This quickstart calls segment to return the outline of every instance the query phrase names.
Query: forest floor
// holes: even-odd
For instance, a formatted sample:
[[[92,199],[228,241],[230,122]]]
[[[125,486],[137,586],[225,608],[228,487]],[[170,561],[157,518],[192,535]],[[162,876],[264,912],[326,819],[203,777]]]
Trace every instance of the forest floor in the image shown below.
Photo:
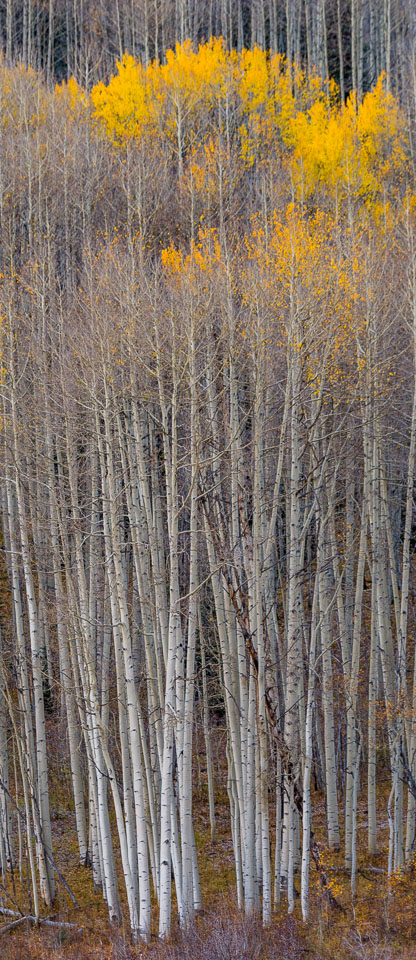
[[[195,829],[204,909],[193,930],[183,937],[175,925],[170,943],[161,945],[154,929],[150,945],[132,946],[126,925],[116,930],[110,925],[101,893],[94,893],[90,871],[78,863],[74,813],[68,799],[70,792],[69,772],[59,759],[59,751],[52,761],[53,836],[59,838],[54,851],[57,865],[77,902],[75,907],[62,884],[58,884],[57,901],[49,917],[75,927],[36,927],[25,922],[15,929],[0,933],[0,960],[165,960],[308,960],[412,960],[416,960],[416,868],[387,880],[386,871],[388,835],[387,812],[388,782],[380,781],[378,797],[379,855],[370,861],[367,852],[367,815],[364,784],[358,814],[357,896],[352,901],[349,877],[343,869],[343,852],[330,853],[325,845],[325,805],[318,792],[314,798],[314,822],[323,860],[332,885],[332,891],[342,909],[335,911],[330,909],[322,896],[316,872],[311,869],[311,910],[308,924],[302,924],[299,896],[292,916],[288,917],[285,899],[276,907],[270,928],[264,931],[259,920],[245,920],[236,909],[234,860],[231,840],[227,792],[220,779],[224,747],[220,733],[217,739],[216,844],[210,842],[207,791],[203,770],[197,763],[194,799]],[[15,880],[15,900],[24,912],[30,913],[30,904]],[[4,892],[2,902],[13,908]]]

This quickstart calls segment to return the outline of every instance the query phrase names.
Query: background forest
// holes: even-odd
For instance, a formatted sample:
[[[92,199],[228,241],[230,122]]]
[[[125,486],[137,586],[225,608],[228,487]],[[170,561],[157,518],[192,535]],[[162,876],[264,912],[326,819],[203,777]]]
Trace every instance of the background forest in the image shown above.
[[[416,432],[416,186],[415,182],[416,10],[410,0],[296,0],[292,2],[43,2],[0,2],[0,447],[0,944],[12,957],[153,956],[218,959],[349,956],[366,958],[413,957],[416,837],[415,476]]]

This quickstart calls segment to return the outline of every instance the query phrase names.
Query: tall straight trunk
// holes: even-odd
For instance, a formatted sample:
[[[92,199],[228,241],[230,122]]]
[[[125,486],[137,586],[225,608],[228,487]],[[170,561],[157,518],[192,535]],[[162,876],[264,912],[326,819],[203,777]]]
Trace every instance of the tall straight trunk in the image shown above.
[[[196,383],[197,374],[195,353],[196,347],[196,334],[193,316],[192,316],[189,333],[189,367],[191,398],[190,410],[191,428],[190,523],[189,533],[190,539],[189,577],[188,588],[189,599],[185,689],[183,723],[183,753],[182,776],[180,802],[181,816],[183,919],[185,924],[191,923],[194,918],[193,836],[192,809],[192,751],[194,714],[195,658],[198,615],[198,534],[197,524],[198,516],[198,486],[197,482],[199,437]]]
[[[163,721],[163,751],[161,775],[160,869],[159,935],[163,940],[170,935],[171,915],[171,885],[172,851],[175,846],[175,857],[177,852],[172,826],[174,796],[173,791],[174,725],[176,699],[176,661],[181,630],[178,555],[178,506],[177,483],[177,384],[174,378],[171,406],[172,438],[169,444],[169,428],[165,397],[161,394],[166,464],[169,553],[170,568],[168,645],[166,661],[165,695]],[[162,376],[158,385],[162,391]]]
[[[23,756],[19,744],[18,738],[16,738],[18,746],[19,764],[20,768],[24,799],[24,816],[26,828],[26,835],[27,853],[29,861],[29,866],[31,882],[31,892],[33,899],[33,910],[36,920],[40,915],[39,899],[37,885],[35,862],[33,854],[31,826],[28,773],[27,764],[27,757]],[[35,830],[35,845],[39,845],[36,835],[38,830],[38,824],[34,824]],[[42,882],[42,876],[45,868],[39,870],[41,884]],[[38,857],[38,864],[40,868],[40,862]]]
[[[27,656],[24,633],[23,616],[23,607],[19,572],[17,562],[18,557],[16,531],[16,504],[11,482],[7,477],[6,482],[7,500],[8,537],[10,546],[10,558],[14,624],[16,634],[17,668],[19,683],[19,697],[23,720],[24,738],[24,749],[22,777],[25,777],[25,784],[31,784],[31,803],[34,827],[36,851],[41,894],[45,901],[50,897],[49,879],[47,867],[45,849],[42,836],[37,789],[35,741],[29,683]],[[30,814],[26,812],[27,832],[30,837]]]
[[[361,521],[360,537],[356,578],[356,588],[354,608],[351,660],[348,666],[348,674],[346,678],[347,713],[347,747],[345,789],[345,863],[346,869],[351,869],[353,853],[354,808],[354,774],[356,763],[358,719],[357,714],[358,683],[360,660],[362,609],[368,518],[368,484],[364,477],[363,494],[363,509]]]
[[[318,594],[317,585],[319,581],[319,572],[317,570],[311,616],[311,631],[309,649],[308,685],[307,698],[305,741],[306,750],[303,777],[302,839],[301,895],[302,920],[306,922],[309,916],[309,876],[311,821],[312,817],[311,802],[311,777],[313,761],[313,721],[315,678],[316,648],[317,636],[317,602]]]
[[[263,450],[263,422],[262,417],[264,406],[263,383],[263,373],[261,361],[261,348],[258,344],[258,351],[256,375],[253,425],[254,439],[253,515],[253,543],[254,557],[253,572],[254,576],[255,630],[257,645],[258,669],[258,710],[260,785],[259,803],[261,812],[261,847],[263,924],[268,925],[270,921],[272,908],[268,788],[268,751],[266,701],[266,657],[264,633],[262,601],[262,540],[261,517],[263,509],[263,481],[262,472]]]
[[[320,622],[321,648],[323,683],[324,737],[325,745],[326,791],[328,842],[330,849],[338,849],[340,841],[338,817],[337,790],[337,779],[335,745],[334,711],[333,698],[332,669],[331,640],[331,626],[328,612],[330,605],[328,582],[328,557],[325,539],[328,534],[324,531],[321,547],[322,559],[318,557],[319,579],[319,600]],[[320,523],[324,523],[323,518]]]
[[[95,694],[96,679],[94,675],[94,667],[96,660],[95,652],[92,647],[86,570],[81,531],[81,521],[78,491],[77,460],[71,431],[69,418],[66,416],[66,437],[68,472],[72,512],[75,520],[74,532],[75,562],[77,595],[73,586],[71,590],[77,647],[77,660],[85,703],[84,723],[89,767],[89,774],[94,787],[92,793],[94,808],[94,819],[100,864],[99,872],[103,886],[103,891],[108,907],[111,920],[119,924],[121,917],[120,904],[108,807],[107,788],[107,780],[101,742],[100,719],[97,709],[98,698]],[[70,572],[68,572],[68,587],[72,585]],[[65,551],[66,562],[69,567],[69,554]]]
[[[290,461],[288,573],[287,622],[286,655],[286,691],[284,736],[289,755],[294,758],[297,754],[298,736],[298,704],[300,681],[301,657],[301,525],[300,504],[301,498],[301,402],[300,398],[301,384],[301,366],[295,347],[291,360],[291,364]],[[295,814],[293,806],[293,785],[288,783],[286,788],[288,796],[285,805],[282,840],[282,864],[289,863],[288,895],[293,881],[293,835]],[[298,338],[294,329],[292,336],[295,342]],[[295,767],[292,776],[296,774]]]
[[[8,736],[8,708],[6,696],[6,683],[5,664],[3,652],[3,642],[0,626],[0,825],[1,863],[4,885],[6,881],[6,870],[13,868],[14,861],[9,790],[9,759]]]
[[[395,669],[392,630],[390,612],[390,594],[386,574],[387,565],[385,561],[386,543],[382,486],[381,446],[377,379],[371,384],[370,373],[367,373],[367,398],[363,413],[365,467],[370,508],[369,512],[372,547],[372,574],[375,580],[375,590],[380,657],[387,716],[387,727],[391,769],[393,806],[388,808],[394,819],[392,838],[394,849],[392,853],[395,869],[403,864],[403,797],[402,782],[399,774],[400,760],[400,735],[396,719],[390,705],[395,702]],[[376,354],[377,344],[377,328],[374,327],[372,349]]]
[[[377,770],[376,753],[377,742],[376,737],[377,684],[378,664],[378,648],[377,625],[375,579],[372,576],[371,625],[371,637],[368,694],[368,788],[368,851],[371,856],[377,855],[377,826],[376,803],[376,774]]]
[[[342,32],[341,0],[337,0],[337,36],[338,44],[339,66],[339,80],[341,104],[345,104],[345,91],[344,68],[344,56]]]
[[[198,609],[199,631],[198,629],[201,655],[202,686],[203,704],[203,723],[206,757],[207,776],[211,843],[215,845],[216,837],[216,825],[213,772],[213,766],[211,742],[209,711],[209,706],[205,649],[205,644],[200,609],[200,605]]]
[[[29,544],[26,510],[20,472],[20,453],[18,445],[18,422],[15,397],[13,393],[12,400],[12,413],[14,453],[16,467],[15,482],[18,519],[28,613],[31,650],[31,659],[36,736],[37,794],[42,840],[45,849],[47,881],[46,876],[42,889],[42,896],[49,907],[55,897],[55,881],[50,859],[52,855],[52,836],[50,815],[45,716],[43,686],[42,653],[39,631],[38,615]]]
[[[351,0],[351,34],[350,38],[351,48],[351,61],[352,83],[352,89],[357,91],[358,85],[358,76],[357,53],[358,12],[357,7],[360,0]]]
[[[384,7],[385,29],[384,33],[385,41],[385,61],[386,83],[387,91],[390,92],[391,86],[391,34],[392,30],[391,15],[391,0],[384,0]]]
[[[58,646],[60,666],[60,675],[63,687],[67,719],[71,772],[80,862],[86,864],[88,847],[84,798],[79,746],[79,734],[77,720],[77,714],[72,677],[72,672],[64,619],[65,599],[61,570],[61,560],[59,546],[59,535],[56,496],[52,467],[53,457],[50,428],[48,423],[47,430],[47,447],[49,470],[49,496],[50,536],[52,548],[52,559],[55,594]]]
[[[401,703],[405,700],[406,690],[406,649],[409,603],[411,563],[410,559],[411,537],[411,531],[413,516],[413,494],[415,471],[416,443],[416,272],[413,259],[411,279],[412,286],[411,291],[413,354],[413,399],[408,462],[404,532],[403,538],[400,624],[398,659],[399,685],[400,683],[399,695]],[[410,859],[414,845],[416,810],[416,799],[410,790],[408,796],[405,855],[406,860]],[[416,659],[415,661],[413,691],[412,696],[412,717],[408,739],[408,748],[409,762],[414,777],[416,773],[416,723],[415,719],[416,691]],[[410,247],[413,252],[413,237],[409,237]]]
[[[274,907],[280,903],[281,883],[281,837],[282,815],[282,805],[281,801],[282,791],[281,768],[281,758],[280,751],[277,749],[276,762],[276,779],[275,783],[276,797],[276,811],[275,834],[274,880]]]
[[[139,885],[139,928],[141,937],[146,941],[150,935],[150,885],[146,823],[143,790],[143,773],[137,707],[137,695],[128,611],[124,587],[124,580],[119,540],[118,521],[116,509],[116,490],[112,455],[113,439],[111,435],[107,399],[107,405],[103,412],[105,447],[99,431],[100,426],[97,420],[97,432],[99,438],[102,484],[107,474],[108,498],[103,501],[103,510],[108,509],[108,521],[112,547],[116,589],[122,647],[124,669],[127,713],[128,719],[134,793]]]

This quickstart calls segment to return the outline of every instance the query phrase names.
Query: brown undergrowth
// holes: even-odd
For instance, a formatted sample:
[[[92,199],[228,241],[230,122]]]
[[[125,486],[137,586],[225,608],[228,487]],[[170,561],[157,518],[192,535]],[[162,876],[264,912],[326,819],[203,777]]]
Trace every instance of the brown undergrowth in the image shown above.
[[[134,946],[130,940],[127,922],[117,930],[109,924],[101,893],[93,891],[91,871],[78,863],[74,815],[71,808],[69,774],[56,762],[56,775],[52,777],[53,812],[56,861],[79,905],[75,907],[60,883],[53,919],[76,925],[76,930],[68,927],[39,928],[26,924],[0,935],[0,960],[159,960],[336,960],[416,960],[416,866],[387,880],[385,872],[388,837],[386,810],[389,784],[380,778],[378,791],[379,855],[371,860],[367,853],[367,815],[364,784],[358,814],[357,835],[357,885],[355,898],[351,897],[350,879],[343,868],[343,851],[327,851],[325,840],[325,804],[319,793],[314,796],[314,823],[321,852],[334,894],[343,908],[343,913],[331,911],[322,895],[317,874],[311,869],[310,920],[302,924],[299,895],[292,918],[288,917],[285,899],[276,908],[271,926],[264,931],[258,918],[245,919],[237,910],[235,898],[235,876],[227,794],[221,777],[223,764],[218,756],[216,801],[217,839],[213,846],[210,839],[207,794],[203,773],[199,772],[194,794],[194,815],[204,909],[192,929],[183,934],[174,923],[170,943],[159,944],[155,925],[150,944]],[[30,913],[26,892],[20,889],[15,877],[15,893],[21,909]],[[120,894],[124,898],[120,864]],[[3,892],[3,904],[12,906]],[[123,914],[127,918],[127,908],[123,902]]]

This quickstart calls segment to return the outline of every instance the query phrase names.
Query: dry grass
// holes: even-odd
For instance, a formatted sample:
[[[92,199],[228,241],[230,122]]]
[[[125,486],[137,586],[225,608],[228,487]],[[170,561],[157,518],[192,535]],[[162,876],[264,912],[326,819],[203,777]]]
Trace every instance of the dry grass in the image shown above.
[[[82,934],[66,929],[38,929],[23,926],[0,937],[0,960],[149,960],[299,960],[340,960],[416,960],[416,874],[409,870],[388,884],[382,871],[386,862],[387,827],[385,814],[389,784],[380,781],[378,799],[380,856],[370,864],[367,853],[365,789],[364,784],[358,818],[358,869],[356,898],[352,905],[349,878],[343,868],[343,852],[329,853],[325,846],[325,808],[323,798],[315,794],[314,807],[314,826],[336,894],[344,909],[339,915],[330,913],[321,893],[316,873],[311,870],[311,910],[309,924],[302,925],[299,899],[292,918],[288,918],[284,901],[279,907],[269,930],[263,931],[259,920],[243,918],[236,909],[234,860],[230,834],[228,798],[224,788],[219,781],[216,790],[217,842],[213,847],[210,840],[206,788],[199,777],[194,798],[195,827],[205,911],[186,935],[174,927],[171,942],[163,945],[158,942],[154,926],[150,945],[136,947],[131,944],[127,924],[118,931],[110,926],[101,894],[93,892],[91,872],[78,864],[74,816],[69,798],[70,779],[61,768],[61,776],[52,779],[55,852],[57,862],[77,899],[80,907],[74,908],[63,889],[59,888],[56,909],[58,918],[82,928]],[[17,899],[21,905],[25,904],[26,893],[17,889]],[[120,891],[123,898],[123,885],[121,880]]]

